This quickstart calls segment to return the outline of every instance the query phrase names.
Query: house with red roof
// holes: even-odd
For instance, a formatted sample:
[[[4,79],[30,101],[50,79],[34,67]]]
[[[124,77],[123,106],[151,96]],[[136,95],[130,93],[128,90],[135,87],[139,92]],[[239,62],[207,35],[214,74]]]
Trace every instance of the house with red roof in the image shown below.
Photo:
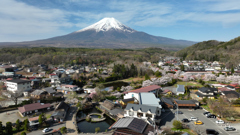
[[[124,94],[124,99],[132,98],[135,97],[138,101],[139,99],[139,93],[154,93],[158,98],[158,96],[161,92],[162,91],[160,86],[156,85],[152,85],[144,87],[138,89],[125,92],[124,91],[125,96]]]
[[[47,104],[41,103],[32,103],[34,104],[29,104],[25,105],[22,107],[18,107],[19,114],[24,117],[27,115],[35,113],[44,111],[48,111],[52,109],[52,105],[48,103]]]

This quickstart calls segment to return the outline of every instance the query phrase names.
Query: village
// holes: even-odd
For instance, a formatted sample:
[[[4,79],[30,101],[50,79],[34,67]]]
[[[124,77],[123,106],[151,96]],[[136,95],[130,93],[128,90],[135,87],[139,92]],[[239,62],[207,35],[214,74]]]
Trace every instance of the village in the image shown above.
[[[17,63],[1,63],[0,70],[0,95],[0,134],[73,134],[109,134],[118,135],[129,134],[140,135],[171,134],[188,135],[207,134],[207,132],[214,132],[214,134],[231,135],[238,135],[240,128],[239,124],[240,120],[240,66],[236,67],[232,67],[226,64],[217,61],[209,62],[204,60],[200,61],[195,60],[183,61],[178,57],[168,56],[166,57],[160,57],[158,63],[145,62],[126,65],[122,63],[106,64],[106,63],[86,65],[82,64],[60,65],[55,66],[51,65],[43,64],[33,67],[26,65],[19,67]],[[208,127],[212,127],[213,131],[207,131]]]

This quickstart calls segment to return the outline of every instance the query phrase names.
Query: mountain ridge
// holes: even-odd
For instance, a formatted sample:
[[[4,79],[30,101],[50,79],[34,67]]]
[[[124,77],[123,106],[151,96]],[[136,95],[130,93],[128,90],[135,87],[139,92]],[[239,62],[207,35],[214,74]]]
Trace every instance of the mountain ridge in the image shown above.
[[[240,36],[226,42],[222,42],[214,40],[205,41],[197,43],[191,46],[185,48],[175,53],[175,56],[181,57],[186,60],[204,60],[202,59],[209,61],[218,61],[226,63],[230,66],[239,64],[238,61],[240,61]]]
[[[178,50],[188,46],[192,45],[197,42],[182,40],[177,40],[169,38],[151,35],[144,32],[137,31],[121,23],[117,20],[113,18],[105,18],[89,26],[80,30],[70,33],[66,35],[59,36],[46,39],[31,41],[8,43],[0,43],[0,45],[6,47],[10,46],[37,47],[41,46],[42,47],[46,46],[59,47],[76,47],[97,48],[132,48],[130,49],[139,48],[158,47],[169,50]]]

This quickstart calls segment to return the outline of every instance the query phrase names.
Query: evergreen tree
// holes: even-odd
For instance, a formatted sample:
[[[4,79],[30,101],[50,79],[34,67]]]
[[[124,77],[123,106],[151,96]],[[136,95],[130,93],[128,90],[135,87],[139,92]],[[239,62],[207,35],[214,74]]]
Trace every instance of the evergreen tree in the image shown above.
[[[12,123],[11,122],[7,122],[6,125],[6,129],[5,129],[7,134],[10,135],[14,134],[12,132]]]
[[[149,80],[150,78],[148,74],[145,74],[145,80]]]
[[[27,131],[28,129],[28,119],[25,119],[24,122],[24,130]]]
[[[40,114],[39,117],[39,125],[41,126],[43,122],[43,114]]]
[[[18,118],[16,122],[16,128],[18,132],[20,129],[20,123]]]
[[[2,122],[0,120],[0,135],[4,134],[3,133]]]

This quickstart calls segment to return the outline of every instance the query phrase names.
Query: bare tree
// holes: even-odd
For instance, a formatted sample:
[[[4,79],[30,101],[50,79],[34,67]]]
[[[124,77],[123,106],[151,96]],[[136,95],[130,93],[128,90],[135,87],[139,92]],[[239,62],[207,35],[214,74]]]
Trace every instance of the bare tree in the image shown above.
[[[17,91],[14,93],[9,91],[7,92],[9,95],[10,100],[12,100],[15,104],[16,106],[18,104],[18,100],[21,96],[22,98],[23,92],[21,91]]]

